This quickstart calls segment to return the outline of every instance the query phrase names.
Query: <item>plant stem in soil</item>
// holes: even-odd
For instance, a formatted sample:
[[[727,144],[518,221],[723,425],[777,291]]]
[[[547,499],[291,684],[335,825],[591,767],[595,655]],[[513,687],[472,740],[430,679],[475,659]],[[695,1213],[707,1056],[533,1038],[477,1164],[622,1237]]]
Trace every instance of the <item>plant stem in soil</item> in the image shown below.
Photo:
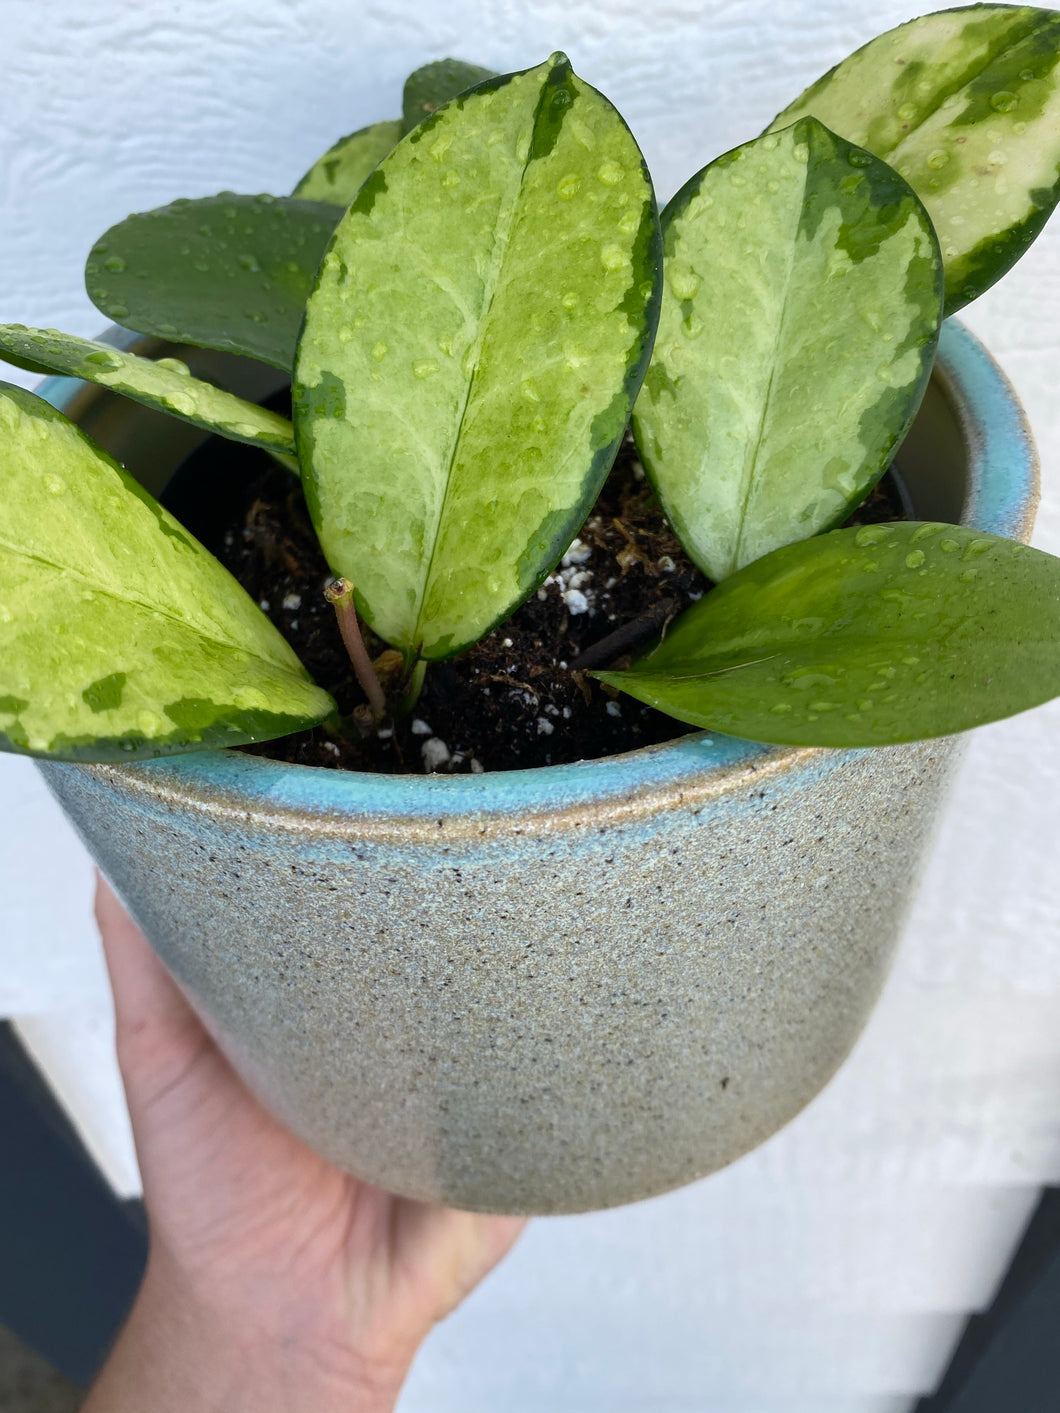
[[[363,641],[353,600],[353,584],[346,578],[334,578],[325,585],[324,594],[335,610],[340,631],[358,682],[364,692],[376,723],[386,716],[386,702],[384,693]]]

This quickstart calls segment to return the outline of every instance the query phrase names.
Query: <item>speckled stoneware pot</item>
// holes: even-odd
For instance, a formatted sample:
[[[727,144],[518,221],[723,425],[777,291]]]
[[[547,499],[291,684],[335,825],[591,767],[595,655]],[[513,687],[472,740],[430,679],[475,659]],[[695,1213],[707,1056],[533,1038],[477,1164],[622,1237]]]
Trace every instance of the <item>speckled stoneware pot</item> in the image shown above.
[[[775,1132],[818,1092],[850,1050],[881,987],[954,747],[949,741],[867,751],[781,749],[698,734],[658,747],[587,764],[465,777],[384,777],[278,764],[231,750],[124,767],[42,766],[48,783],[247,1081],[295,1132],[338,1165],[394,1191],[469,1209],[545,1214],[626,1203],[688,1182],[730,1162]],[[938,370],[901,463],[919,518],[953,520],[1014,537],[1028,536],[1036,494],[1035,452],[1012,392],[978,342],[952,321],[944,331]],[[197,434],[79,384],[52,382],[48,394],[157,488]],[[225,363],[249,394],[267,392],[268,375]],[[217,371],[222,359],[190,352],[196,371]]]

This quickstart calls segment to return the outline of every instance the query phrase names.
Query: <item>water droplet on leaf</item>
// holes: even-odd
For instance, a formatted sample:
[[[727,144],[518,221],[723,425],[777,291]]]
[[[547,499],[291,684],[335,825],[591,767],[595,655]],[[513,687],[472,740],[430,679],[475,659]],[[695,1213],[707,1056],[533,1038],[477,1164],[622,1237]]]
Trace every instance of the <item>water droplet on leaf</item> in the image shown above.
[[[802,691],[816,688],[837,686],[836,677],[813,668],[800,668],[788,674],[782,679],[783,685]]]
[[[675,298],[681,301],[690,300],[694,298],[701,286],[702,280],[694,270],[678,266],[668,272],[668,282]]]
[[[867,547],[879,544],[889,539],[892,532],[886,525],[868,525],[859,528],[855,535],[854,540],[855,545],[859,547]]]
[[[1017,95],[1007,90],[1001,90],[994,93],[990,99],[990,106],[994,111],[1002,113],[1010,112],[1018,106],[1019,99]]]
[[[103,350],[95,350],[85,355],[83,362],[93,367],[97,367],[104,371],[115,371],[123,367],[123,360],[116,354]]]
[[[966,545],[961,558],[965,560],[978,557],[990,551],[994,546],[994,540],[983,538],[977,538],[972,540]]]

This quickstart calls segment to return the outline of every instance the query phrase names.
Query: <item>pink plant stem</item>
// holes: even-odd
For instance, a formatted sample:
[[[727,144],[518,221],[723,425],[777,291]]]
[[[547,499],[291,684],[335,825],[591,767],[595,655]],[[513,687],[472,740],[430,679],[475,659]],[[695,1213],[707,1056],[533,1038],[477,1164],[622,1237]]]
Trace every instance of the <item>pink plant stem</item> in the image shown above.
[[[324,590],[324,595],[335,608],[339,628],[357,679],[367,698],[375,720],[380,722],[386,714],[385,695],[364,644],[353,599],[353,584],[346,578],[336,578],[329,581]]]

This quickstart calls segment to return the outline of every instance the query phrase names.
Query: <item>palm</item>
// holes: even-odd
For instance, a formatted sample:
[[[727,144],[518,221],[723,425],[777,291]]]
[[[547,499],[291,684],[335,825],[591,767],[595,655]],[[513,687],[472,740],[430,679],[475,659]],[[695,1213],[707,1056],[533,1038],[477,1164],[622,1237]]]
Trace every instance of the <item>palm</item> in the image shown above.
[[[118,1046],[151,1220],[152,1242],[221,1316],[237,1311],[305,1355],[373,1361],[396,1367],[406,1364],[431,1326],[450,1311],[507,1251],[523,1226],[522,1220],[462,1213],[393,1196],[344,1174],[321,1159],[278,1124],[246,1090],[109,889],[101,883],[96,907],[115,994]]]

